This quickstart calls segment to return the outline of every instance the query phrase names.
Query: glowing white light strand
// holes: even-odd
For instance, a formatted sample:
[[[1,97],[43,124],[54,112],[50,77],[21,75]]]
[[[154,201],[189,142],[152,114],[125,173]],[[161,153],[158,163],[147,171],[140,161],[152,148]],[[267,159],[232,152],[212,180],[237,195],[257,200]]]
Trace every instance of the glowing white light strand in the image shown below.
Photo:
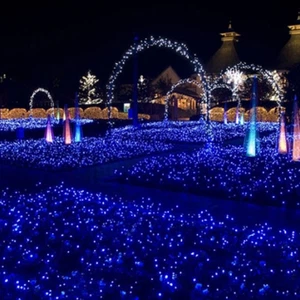
[[[205,92],[209,92],[208,84],[206,75],[204,70],[196,55],[191,55],[188,48],[185,43],[180,43],[176,41],[172,41],[166,38],[159,37],[155,39],[152,35],[151,37],[140,41],[137,45],[136,53],[139,53],[143,51],[152,47],[165,48],[171,49],[185,58],[194,66],[194,71],[201,79],[203,83]],[[108,114],[108,118],[111,119],[111,105],[114,98],[115,83],[118,77],[122,72],[125,64],[135,51],[135,45],[133,44],[125,53],[121,59],[115,63],[107,85],[107,100]]]
[[[52,116],[54,113],[54,102],[52,97],[48,90],[47,90],[43,88],[39,88],[35,90],[34,91],[31,96],[30,99],[29,105],[30,109],[30,118],[32,115],[33,101],[36,94],[40,92],[41,92],[45,93],[50,101],[52,110]]]
[[[277,71],[272,71],[264,69],[262,66],[253,64],[248,64],[244,62],[240,62],[234,66],[226,68],[225,71],[222,71],[218,80],[222,80],[223,76],[228,72],[236,72],[242,70],[247,70],[255,72],[261,74],[265,80],[269,83],[272,88],[273,92],[275,95],[276,101],[279,107],[281,107],[281,103],[284,99],[285,94],[285,90],[283,86],[280,82],[280,77]]]
[[[232,86],[226,83],[223,83],[213,82],[210,87],[210,93],[211,95],[213,91],[219,89],[226,89],[231,91],[231,93],[233,93],[233,89]]]
[[[208,101],[207,100],[205,92],[202,91],[204,91],[204,87],[202,83],[203,82],[199,82],[193,79],[187,78],[188,79],[183,79],[178,81],[177,83],[173,85],[169,91],[167,93],[165,101],[165,107],[164,118],[166,122],[168,120],[169,102],[170,98],[172,94],[178,86],[186,84],[190,84],[194,85],[200,89],[202,90],[201,96],[204,96],[204,101],[201,102],[207,104]]]

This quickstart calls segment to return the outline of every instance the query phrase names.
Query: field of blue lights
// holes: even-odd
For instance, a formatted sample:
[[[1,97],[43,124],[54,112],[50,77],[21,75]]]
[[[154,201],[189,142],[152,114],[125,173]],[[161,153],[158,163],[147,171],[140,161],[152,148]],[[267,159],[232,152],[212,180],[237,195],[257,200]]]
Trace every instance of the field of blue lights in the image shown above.
[[[159,141],[150,143],[132,139],[112,139],[110,136],[102,138],[90,137],[85,138],[79,143],[73,143],[69,145],[64,144],[63,138],[56,137],[52,143],[48,143],[43,139],[33,140],[35,139],[23,140],[17,140],[13,142],[6,141],[0,142],[0,160],[5,163],[19,166],[23,166],[41,169],[58,170],[82,167],[105,163],[112,161],[131,158],[136,156],[149,154],[154,152],[170,150],[173,146]]]
[[[36,139],[16,139],[12,141],[0,141],[0,159],[2,164],[54,172],[53,177],[61,171],[89,166],[99,167],[105,163],[117,161],[109,181],[117,187],[119,194],[112,190],[108,193],[84,190],[67,185],[49,186],[46,182],[32,190],[14,190],[6,187],[0,193],[0,283],[1,299],[126,299],[131,300],[154,299],[189,299],[196,300],[221,299],[298,299],[300,290],[299,226],[289,228],[270,222],[247,224],[226,213],[215,214],[209,209],[188,208],[187,203],[159,197],[159,190],[217,197],[219,202],[228,199],[297,209],[300,205],[300,166],[293,161],[290,154],[278,154],[279,123],[257,123],[259,154],[255,157],[246,157],[244,141],[248,125],[227,124],[198,122],[162,122],[142,124],[138,129],[131,126],[113,129],[102,137],[83,137],[80,142],[64,143],[63,137],[55,137],[51,143],[44,138]],[[124,195],[120,192],[125,184],[131,188],[152,189],[157,192],[157,198],[148,197],[147,193],[133,196]],[[0,129],[5,131],[14,130],[21,126],[6,122]],[[29,129],[45,127],[45,120],[37,120],[34,126],[21,124]],[[287,142],[291,144],[292,136],[287,134]],[[137,158],[129,164],[131,158]]]
[[[45,129],[47,123],[47,119],[45,118],[26,118],[22,119],[0,119],[0,131],[8,132],[10,131],[14,131],[19,128],[28,129],[41,129],[39,128]],[[75,122],[78,122],[83,125],[86,124],[91,123],[94,121],[91,119],[79,119]],[[61,121],[54,118],[50,118],[52,126],[59,125]],[[73,119],[69,121],[74,124],[75,120]]]
[[[154,203],[149,198],[137,199],[125,199],[68,188],[64,186],[57,186],[36,193],[28,194],[6,190],[2,192],[1,202],[0,289],[5,299],[168,299],[260,299],[290,299],[299,294],[299,235],[296,231],[274,228],[266,223],[249,226],[237,224],[233,218],[227,215],[222,219],[217,219],[208,211],[186,212],[179,206],[165,210],[160,203]]]

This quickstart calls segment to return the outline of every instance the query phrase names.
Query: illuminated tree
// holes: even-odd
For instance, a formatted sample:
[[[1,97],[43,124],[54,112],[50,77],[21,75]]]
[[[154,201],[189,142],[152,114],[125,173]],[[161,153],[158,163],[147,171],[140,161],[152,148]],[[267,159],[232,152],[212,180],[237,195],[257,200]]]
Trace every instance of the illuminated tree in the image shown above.
[[[79,91],[80,89],[79,98],[79,103],[80,105],[84,104],[85,105],[98,104],[102,102],[103,100],[100,96],[97,84],[99,81],[96,77],[95,75],[91,74],[91,73],[90,69],[85,77],[84,75],[80,80],[80,84]]]

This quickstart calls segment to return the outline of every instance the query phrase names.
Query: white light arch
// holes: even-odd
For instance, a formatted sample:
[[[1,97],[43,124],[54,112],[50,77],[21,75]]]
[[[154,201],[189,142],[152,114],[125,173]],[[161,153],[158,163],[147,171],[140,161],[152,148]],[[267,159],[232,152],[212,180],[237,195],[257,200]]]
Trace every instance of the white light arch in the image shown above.
[[[188,78],[187,79],[183,79],[179,80],[176,84],[172,85],[171,89],[167,92],[165,102],[165,107],[164,118],[166,122],[168,119],[169,105],[169,101],[171,96],[174,91],[178,86],[186,84],[190,84],[194,85],[199,88],[203,90],[204,87],[203,86],[202,82],[200,82],[196,80]],[[205,97],[205,103],[207,104],[207,98]],[[205,93],[200,94],[203,96],[203,95],[205,96],[205,94]]]
[[[217,83],[215,82],[211,85],[210,90],[210,96],[214,90],[221,89],[226,89],[231,91],[232,94],[233,92],[233,87],[230,85],[226,83]]]
[[[31,96],[30,99],[29,105],[30,109],[30,118],[32,115],[33,101],[36,94],[40,92],[42,92],[46,94],[51,103],[51,107],[54,115],[54,102],[52,97],[48,90],[47,90],[43,88],[39,88],[35,90],[34,91]]]
[[[194,72],[199,75],[203,84],[205,92],[209,91],[207,84],[205,72],[200,62],[196,55],[191,55],[188,48],[185,44],[170,40],[162,37],[156,38],[152,36],[143,40],[139,41],[137,45],[133,44],[124,54],[120,61],[116,62],[114,66],[107,85],[107,95],[108,117],[110,120],[111,116],[111,105],[114,98],[115,82],[118,77],[122,72],[125,64],[134,53],[139,53],[143,51],[152,47],[165,48],[171,49],[185,58],[194,66]]]
[[[265,80],[270,84],[276,96],[276,101],[279,107],[281,107],[281,103],[284,99],[285,92],[283,88],[280,85],[278,80],[275,79],[278,78],[278,77],[276,72],[264,69],[262,66],[253,64],[249,64],[249,65],[244,62],[241,62],[231,67],[228,67],[225,71],[221,72],[219,79],[220,80],[227,71],[234,71],[247,70],[256,72],[262,75]]]

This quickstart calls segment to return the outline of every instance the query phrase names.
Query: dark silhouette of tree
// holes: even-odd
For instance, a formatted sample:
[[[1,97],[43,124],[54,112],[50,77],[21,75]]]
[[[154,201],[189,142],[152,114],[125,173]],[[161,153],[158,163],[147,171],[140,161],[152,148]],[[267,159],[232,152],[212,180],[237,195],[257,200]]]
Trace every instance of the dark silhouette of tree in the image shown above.
[[[133,90],[133,85],[131,84],[123,84],[121,85],[117,85],[116,88],[116,96],[115,100],[116,100],[119,102],[125,103],[128,102],[132,102]]]
[[[232,98],[232,94],[231,90],[224,88],[217,88],[212,91],[212,102],[211,104],[212,106],[217,105],[224,102],[230,101]]]
[[[156,93],[160,95],[161,96],[165,96],[170,90],[172,86],[172,82],[170,78],[168,77],[160,78],[156,84],[153,87]]]

